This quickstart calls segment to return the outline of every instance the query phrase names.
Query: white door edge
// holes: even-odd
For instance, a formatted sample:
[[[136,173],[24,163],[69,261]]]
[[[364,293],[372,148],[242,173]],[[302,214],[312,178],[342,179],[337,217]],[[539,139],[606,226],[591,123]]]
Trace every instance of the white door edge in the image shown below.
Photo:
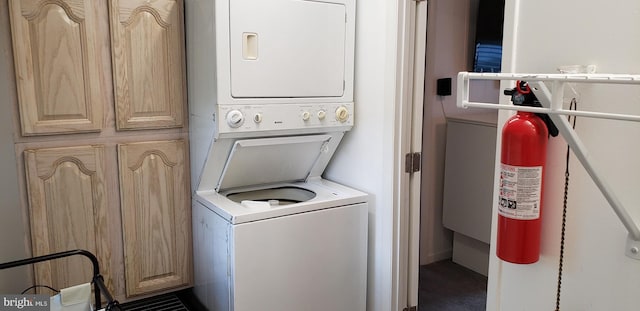
[[[418,302],[419,236],[420,220],[420,171],[410,174],[405,172],[405,155],[409,153],[420,152],[422,145],[422,123],[424,76],[426,45],[427,1],[404,0],[398,3],[398,38],[396,76],[396,132],[395,149],[396,155],[394,201],[394,222],[393,305],[395,310],[401,311],[408,307],[417,306]]]
[[[417,2],[415,26],[414,70],[413,89],[413,105],[411,134],[412,140],[412,152],[422,152],[423,115],[426,50],[427,18],[427,1],[421,2]],[[418,306],[419,262],[420,228],[421,190],[421,170],[411,174],[410,187],[410,198],[409,231],[409,287],[408,298],[409,306]]]

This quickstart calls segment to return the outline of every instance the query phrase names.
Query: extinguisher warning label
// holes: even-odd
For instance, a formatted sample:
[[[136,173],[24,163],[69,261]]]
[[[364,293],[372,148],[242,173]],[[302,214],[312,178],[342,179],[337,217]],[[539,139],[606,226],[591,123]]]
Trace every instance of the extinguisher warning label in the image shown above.
[[[521,220],[527,220],[538,219],[540,216],[540,203],[542,176],[542,166],[531,167],[513,166],[505,164],[501,164],[499,207],[499,214],[505,217]]]

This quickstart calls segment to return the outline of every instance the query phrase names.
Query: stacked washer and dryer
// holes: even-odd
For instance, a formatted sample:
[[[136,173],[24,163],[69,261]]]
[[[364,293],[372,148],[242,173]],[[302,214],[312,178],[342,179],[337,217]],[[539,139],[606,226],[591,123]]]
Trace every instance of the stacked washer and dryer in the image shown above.
[[[346,131],[354,126],[353,83],[355,18],[355,0],[186,0],[187,63],[190,116],[190,139],[193,194],[193,234],[195,294],[210,311],[366,310],[367,235],[367,194],[322,178],[323,173]]]

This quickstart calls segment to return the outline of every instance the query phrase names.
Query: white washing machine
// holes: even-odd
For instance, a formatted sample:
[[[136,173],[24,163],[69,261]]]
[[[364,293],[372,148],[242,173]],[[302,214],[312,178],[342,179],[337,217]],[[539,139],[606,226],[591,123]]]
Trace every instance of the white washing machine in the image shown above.
[[[199,300],[211,311],[316,311],[364,311],[366,306],[367,236],[367,194],[321,178],[344,134],[354,126],[353,79],[355,20],[355,0],[186,0],[187,59],[192,189],[196,189],[193,195],[194,289]]]
[[[324,179],[311,173],[321,171],[326,163],[323,159],[331,154],[331,140],[340,138],[341,134],[330,135],[318,134],[313,135],[240,139],[234,140],[224,167],[218,170],[216,186],[209,190],[197,190],[193,203],[195,291],[197,298],[210,310],[224,310],[245,311],[253,310],[274,311],[300,310],[317,311],[366,310],[367,212],[366,194]]]

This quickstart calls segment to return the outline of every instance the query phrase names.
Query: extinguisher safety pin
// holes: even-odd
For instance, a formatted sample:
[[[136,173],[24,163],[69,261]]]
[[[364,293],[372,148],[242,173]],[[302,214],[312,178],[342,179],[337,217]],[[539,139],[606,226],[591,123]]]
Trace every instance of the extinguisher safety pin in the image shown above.
[[[523,94],[527,94],[531,93],[531,89],[527,82],[519,80],[517,80],[516,83],[516,89],[518,93]]]

